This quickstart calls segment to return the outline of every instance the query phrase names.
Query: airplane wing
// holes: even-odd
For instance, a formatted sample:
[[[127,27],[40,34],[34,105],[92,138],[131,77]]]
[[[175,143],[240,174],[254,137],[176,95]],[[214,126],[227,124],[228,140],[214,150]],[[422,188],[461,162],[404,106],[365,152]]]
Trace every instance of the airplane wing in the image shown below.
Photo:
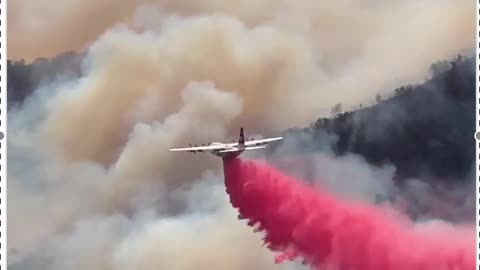
[[[283,139],[283,137],[276,137],[274,138],[261,139],[255,140],[247,141],[244,143],[246,147],[250,146],[261,145],[271,142],[276,141],[278,141]]]
[[[184,148],[178,148],[168,149],[173,152],[178,151],[202,151],[213,150],[226,149],[226,146],[224,145],[210,145],[206,146],[200,146]]]
[[[250,150],[263,149],[267,147],[266,145],[263,145],[259,146],[250,146],[245,148],[245,150]]]

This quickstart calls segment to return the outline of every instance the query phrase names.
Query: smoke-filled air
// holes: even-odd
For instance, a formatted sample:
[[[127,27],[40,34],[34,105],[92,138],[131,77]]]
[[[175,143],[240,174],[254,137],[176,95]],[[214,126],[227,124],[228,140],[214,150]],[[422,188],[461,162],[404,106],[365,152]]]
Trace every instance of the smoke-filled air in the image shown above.
[[[170,148],[217,141],[226,142],[237,140],[240,126],[249,136],[275,136],[292,127],[303,127],[328,114],[332,106],[340,102],[348,110],[402,85],[426,81],[432,63],[471,49],[475,40],[475,2],[464,0],[389,1],[381,0],[338,1],[290,0],[278,1],[148,0],[98,1],[14,0],[8,4],[8,58],[30,61],[39,58],[50,58],[67,51],[82,52],[81,76],[71,77],[59,72],[54,79],[42,81],[21,105],[8,111],[8,269],[35,270],[219,269],[230,270],[261,269],[308,269],[312,266],[356,267],[360,270],[393,269],[472,269],[474,235],[468,226],[437,224],[420,226],[390,208],[381,210],[372,204],[376,195],[390,193],[393,188],[393,165],[376,167],[354,156],[338,158],[329,151],[318,153],[313,166],[318,185],[313,187],[286,175],[300,168],[287,161],[285,171],[244,159],[264,157],[264,150],[247,153],[224,168],[223,160],[211,154],[171,153]],[[307,196],[291,197],[294,191],[275,187],[279,180],[287,186],[297,183]],[[238,220],[239,210],[245,218],[260,221],[266,230],[255,233],[246,220]],[[301,256],[310,265],[303,265],[297,261],[278,263],[276,251],[282,252],[284,258]],[[343,243],[342,238],[355,237],[364,230],[363,241]],[[419,247],[414,255],[403,241]],[[297,148],[295,143],[287,140],[284,149]],[[252,180],[251,188],[238,186]],[[346,229],[335,234],[336,225]],[[379,268],[378,264],[388,264],[390,268]],[[449,245],[433,251],[445,242]]]

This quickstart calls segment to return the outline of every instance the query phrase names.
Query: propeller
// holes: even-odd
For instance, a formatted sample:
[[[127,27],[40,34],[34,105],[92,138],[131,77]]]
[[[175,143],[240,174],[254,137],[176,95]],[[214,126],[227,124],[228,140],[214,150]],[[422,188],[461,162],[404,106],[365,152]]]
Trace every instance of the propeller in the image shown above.
[[[199,151],[196,150],[195,149],[193,153],[195,154]],[[197,143],[196,145],[195,143],[194,147],[198,147]]]

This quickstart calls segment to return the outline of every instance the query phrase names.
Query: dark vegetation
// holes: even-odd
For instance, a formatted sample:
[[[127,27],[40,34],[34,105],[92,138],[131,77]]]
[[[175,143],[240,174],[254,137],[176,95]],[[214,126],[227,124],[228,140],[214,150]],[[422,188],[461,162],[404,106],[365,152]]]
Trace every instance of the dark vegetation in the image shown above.
[[[393,163],[397,169],[397,179],[413,177],[447,182],[452,179],[466,179],[475,161],[474,135],[475,129],[475,59],[459,57],[451,61],[441,61],[432,65],[432,78],[422,85],[411,85],[395,89],[392,97],[383,98],[379,95],[375,96],[375,105],[368,107],[360,106],[357,110],[350,112],[342,112],[342,107],[340,103],[332,107],[332,118],[320,118],[309,127],[303,128],[292,128],[285,132],[285,137],[306,138],[309,143],[304,145],[304,151],[316,151],[324,146],[328,134],[336,139],[329,143],[335,154],[342,155],[349,153],[359,154],[372,164],[380,165],[386,163]],[[82,55],[72,52],[68,52],[52,59],[39,59],[30,64],[19,61],[8,61],[8,98],[9,108],[19,104],[44,82],[65,79],[80,75]],[[269,149],[270,154],[276,154],[277,145]]]
[[[31,63],[27,63],[23,60],[15,61],[7,60],[7,95],[8,107],[9,109],[20,104],[36,89],[46,82],[50,82],[58,80],[67,79],[80,75],[82,55],[72,52],[68,52],[51,59],[40,58]]]
[[[312,149],[311,141],[320,142],[317,148],[322,148],[328,134],[336,139],[330,142],[330,147],[336,155],[343,155],[347,153],[361,154],[370,164],[381,165],[387,163],[394,164],[397,168],[396,179],[415,178],[426,180],[440,181],[446,184],[467,179],[475,162],[475,62],[474,58],[458,57],[451,61],[441,61],[431,66],[432,76],[426,83],[419,85],[409,85],[394,90],[394,96],[384,99],[380,95],[375,96],[376,104],[366,108],[360,105],[358,110],[351,112],[341,112],[341,104],[332,107],[332,118],[320,118],[309,127],[290,129],[284,134],[286,138],[303,136],[308,138],[303,150]],[[275,154],[275,148],[271,148],[271,154]]]

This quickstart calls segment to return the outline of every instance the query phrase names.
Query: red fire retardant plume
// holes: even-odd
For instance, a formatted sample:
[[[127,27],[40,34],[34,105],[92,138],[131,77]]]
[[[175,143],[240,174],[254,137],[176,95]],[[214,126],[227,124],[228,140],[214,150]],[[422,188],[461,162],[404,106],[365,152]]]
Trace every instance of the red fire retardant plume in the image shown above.
[[[384,209],[361,203],[342,201],[330,194],[312,188],[264,163],[252,161],[245,161],[235,158],[224,162],[226,189],[232,205],[239,210],[241,217],[248,220],[249,226],[254,226],[265,234],[264,240],[267,247],[274,252],[280,252],[275,261],[292,260],[300,256],[307,263],[320,269],[345,269],[368,270],[445,270],[449,269],[468,270],[475,270],[475,229],[454,227],[439,224],[425,225],[416,225]]]

